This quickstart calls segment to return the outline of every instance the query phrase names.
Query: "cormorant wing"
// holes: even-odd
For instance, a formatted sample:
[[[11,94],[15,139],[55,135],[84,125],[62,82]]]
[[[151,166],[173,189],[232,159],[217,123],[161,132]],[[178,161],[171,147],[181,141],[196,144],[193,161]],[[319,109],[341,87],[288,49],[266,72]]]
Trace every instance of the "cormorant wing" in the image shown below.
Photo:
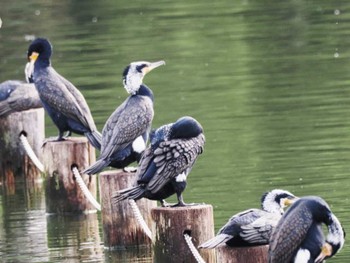
[[[125,148],[126,146],[130,144],[138,137],[142,135],[145,131],[149,130],[152,122],[154,113],[152,103],[149,98],[142,96],[130,96],[127,100],[122,103],[112,114],[107,121],[102,132],[102,140],[101,157],[105,158],[109,157],[114,153]]]
[[[304,206],[299,206],[295,207],[291,207],[280,220],[273,232],[270,238],[269,255],[269,262],[278,263],[283,263],[291,261],[298,248],[303,241],[307,234],[307,233],[313,222],[312,213]]]
[[[34,84],[23,83],[23,84],[13,91],[11,95],[8,99],[8,106],[14,111],[22,111],[34,108],[38,108],[43,106],[42,105]]]
[[[35,85],[39,88],[44,87],[48,91],[40,92],[40,96],[41,100],[48,103],[53,109],[67,117],[81,123],[86,127],[91,127],[89,122],[86,118],[86,114],[85,113],[78,102],[82,97],[86,104],[85,100],[81,94],[72,84],[61,76],[50,66],[45,74],[49,74],[51,77],[44,76],[40,76],[35,81]],[[78,92],[71,93],[72,87]],[[77,98],[73,96],[80,94]]]
[[[89,107],[83,95],[73,84],[63,77],[64,76],[58,75],[60,76],[62,81],[66,86],[69,91],[73,96],[75,98],[74,103],[75,103],[80,106],[79,107],[83,114],[78,116],[80,117],[79,118],[84,125],[85,127],[89,127],[91,131],[95,131],[96,130],[96,126],[94,121]]]
[[[192,167],[198,155],[202,153],[204,144],[205,142],[205,138],[203,134],[201,134],[196,137],[188,139],[175,139],[167,141],[161,142],[158,147],[154,151],[155,156],[153,160],[157,168],[156,172],[150,181],[147,185],[147,189],[154,193],[158,191],[166,184],[171,180],[186,170]]]
[[[261,216],[249,224],[242,226],[241,229],[240,236],[247,242],[255,244],[268,244],[269,242],[270,237],[274,228],[275,228],[279,221],[281,217],[281,215],[272,213],[269,213],[261,210]]]

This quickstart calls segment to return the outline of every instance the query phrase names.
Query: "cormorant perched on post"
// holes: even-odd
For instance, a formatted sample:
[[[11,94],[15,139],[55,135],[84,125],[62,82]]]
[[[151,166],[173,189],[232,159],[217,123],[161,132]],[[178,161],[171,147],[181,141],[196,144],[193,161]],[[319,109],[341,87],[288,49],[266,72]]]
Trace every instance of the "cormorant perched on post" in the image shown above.
[[[145,75],[152,70],[160,66],[165,64],[165,61],[151,62],[140,61],[131,63],[124,71],[123,76],[123,81],[124,87],[130,95],[112,114],[107,121],[102,131],[102,143],[100,155],[96,163],[92,165],[82,172],[88,174],[95,174],[101,171],[104,167],[111,166],[117,168],[123,168],[133,162],[140,160],[141,154],[145,149],[154,114],[153,105],[153,92],[142,82]]]
[[[22,81],[16,80],[10,80],[0,83],[0,117],[4,117],[14,112],[18,112],[36,108],[43,107],[41,102],[37,91],[34,84],[30,83],[26,83]]]
[[[153,200],[159,200],[163,206],[166,206],[164,199],[176,193],[179,202],[174,206],[186,206],[183,200],[182,193],[187,185],[186,180],[199,154],[203,153],[203,148],[205,143],[205,139],[202,127],[198,121],[191,117],[186,116],[179,119],[174,123],[162,126],[151,135],[151,144],[144,152],[140,161],[136,175],[138,179],[137,186],[117,192],[113,197],[115,202],[118,202],[125,199],[132,199],[137,200],[141,198],[147,198]]]
[[[31,67],[34,71],[32,75],[34,83],[39,94],[41,100],[45,109],[59,130],[59,135],[57,140],[64,140],[64,133],[68,131],[68,137],[73,132],[82,135],[84,134],[95,148],[100,149],[101,143],[101,135],[97,130],[89,108],[82,93],[70,82],[60,75],[55,70],[51,65],[50,59],[52,52],[52,47],[49,41],[43,38],[38,38],[33,41],[29,47],[27,55],[32,67]]]
[[[272,232],[284,212],[283,208],[287,207],[297,199],[294,195],[287,191],[278,189],[275,189],[269,192],[264,193],[261,199],[261,209],[249,209],[234,215],[229,220],[218,232],[216,236],[200,245],[199,248],[214,248],[226,245],[235,247],[261,245],[269,243],[269,239]]]
[[[294,203],[283,216],[277,225],[270,238],[269,257],[269,263],[298,263],[323,262],[324,259],[331,257],[341,249],[344,243],[345,232],[336,216],[332,213],[327,203],[322,198],[315,196],[302,197]],[[328,226],[328,234],[324,242],[322,229],[322,223]]]

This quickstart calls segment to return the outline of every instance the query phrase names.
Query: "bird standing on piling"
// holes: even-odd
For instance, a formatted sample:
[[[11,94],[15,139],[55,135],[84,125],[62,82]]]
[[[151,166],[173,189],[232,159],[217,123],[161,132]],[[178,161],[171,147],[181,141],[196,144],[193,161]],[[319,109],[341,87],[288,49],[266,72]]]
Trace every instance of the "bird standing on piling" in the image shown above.
[[[152,70],[166,63],[164,61],[152,62],[141,61],[132,63],[123,71],[123,81],[124,87],[130,95],[112,114],[107,121],[102,131],[102,143],[100,155],[96,163],[87,168],[83,173],[90,174],[95,174],[99,172],[105,167],[110,166],[117,168],[123,168],[131,163],[139,160],[143,151],[145,150],[154,114],[153,105],[153,91],[143,83],[143,79],[146,74]]]
[[[238,247],[245,246],[251,246],[267,244],[269,243],[269,239],[272,232],[284,212],[283,208],[287,207],[297,199],[294,195],[287,191],[278,189],[275,189],[264,194],[261,199],[261,209],[250,209],[239,213],[232,216],[226,224],[219,230],[217,235],[213,238],[200,245],[199,248],[207,248],[209,249],[223,246],[225,245]]]
[[[151,135],[151,145],[145,151],[140,161],[136,175],[138,179],[137,186],[117,192],[113,197],[115,202],[118,202],[125,199],[132,199],[136,200],[142,198],[147,198],[153,200],[159,200],[163,206],[167,206],[165,199],[174,194],[177,193],[178,203],[174,206],[186,206],[183,200],[182,193],[187,185],[186,180],[197,158],[203,151],[205,140],[202,127],[198,121],[191,117],[186,116],[179,119],[174,123],[162,126]]]
[[[33,76],[33,80],[43,105],[45,109],[57,127],[59,131],[58,141],[64,140],[64,133],[68,131],[68,137],[73,132],[82,135],[84,134],[95,148],[100,149],[101,143],[101,135],[97,130],[89,108],[82,93],[70,82],[56,72],[52,66],[50,60],[52,52],[52,47],[49,41],[43,38],[38,38],[33,41],[29,47],[27,55],[31,66],[27,70],[33,69],[33,73],[26,74]]]
[[[26,83],[22,81],[16,80],[9,80],[4,82],[0,83],[0,117],[5,117],[14,112],[18,112],[36,108],[43,107],[37,91],[34,84],[30,83]]]
[[[302,197],[294,203],[283,216],[277,225],[270,238],[269,257],[269,263],[306,263],[313,262],[317,263],[321,262],[337,253],[342,248],[344,241],[345,233],[337,217],[331,211],[327,203],[322,198],[315,196]],[[324,239],[322,228],[322,223],[328,226],[328,236]]]

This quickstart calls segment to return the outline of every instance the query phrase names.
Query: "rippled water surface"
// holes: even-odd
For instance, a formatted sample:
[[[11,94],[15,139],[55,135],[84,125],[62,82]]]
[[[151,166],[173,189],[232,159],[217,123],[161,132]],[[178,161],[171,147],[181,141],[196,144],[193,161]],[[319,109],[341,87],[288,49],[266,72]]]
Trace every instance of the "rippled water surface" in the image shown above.
[[[52,62],[57,71],[74,83],[85,95],[100,131],[111,113],[127,96],[121,84],[121,74],[125,66],[132,61],[143,60],[153,61],[163,59],[168,63],[145,77],[145,82],[155,93],[155,110],[154,127],[175,121],[180,116],[191,115],[200,121],[204,128],[207,141],[204,154],[199,158],[191,174],[184,197],[186,202],[205,202],[214,205],[216,231],[234,213],[250,207],[258,207],[261,193],[273,188],[287,189],[299,196],[318,195],[324,197],[349,233],[350,137],[350,85],[348,72],[350,68],[350,3],[346,1],[302,1],[298,0],[284,1],[206,1],[113,1],[87,1],[0,0],[0,16],[3,22],[0,32],[0,81],[11,79],[22,79],[28,41],[35,36],[49,37],[54,46]],[[19,183],[12,189],[2,188],[0,198],[0,258],[5,262],[137,262],[138,253],[124,255],[104,250],[99,215],[61,217],[45,215],[45,194],[41,186],[30,189]],[[347,243],[342,251],[328,262],[349,262],[350,250]],[[48,118],[46,136],[55,136],[57,132]],[[151,262],[147,255],[138,262]]]

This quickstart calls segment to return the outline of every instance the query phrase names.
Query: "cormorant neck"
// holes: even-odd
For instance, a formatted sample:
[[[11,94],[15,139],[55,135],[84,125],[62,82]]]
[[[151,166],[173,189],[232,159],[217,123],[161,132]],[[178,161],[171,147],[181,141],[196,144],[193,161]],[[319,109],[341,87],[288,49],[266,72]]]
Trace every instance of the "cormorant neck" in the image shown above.
[[[41,58],[39,57],[35,63],[34,68],[42,68],[49,67],[51,64],[50,59],[45,58]]]
[[[142,83],[140,87],[137,92],[136,90],[135,96],[136,95],[146,96],[149,97],[153,102],[154,100],[154,96],[152,90],[145,85],[143,84]]]

